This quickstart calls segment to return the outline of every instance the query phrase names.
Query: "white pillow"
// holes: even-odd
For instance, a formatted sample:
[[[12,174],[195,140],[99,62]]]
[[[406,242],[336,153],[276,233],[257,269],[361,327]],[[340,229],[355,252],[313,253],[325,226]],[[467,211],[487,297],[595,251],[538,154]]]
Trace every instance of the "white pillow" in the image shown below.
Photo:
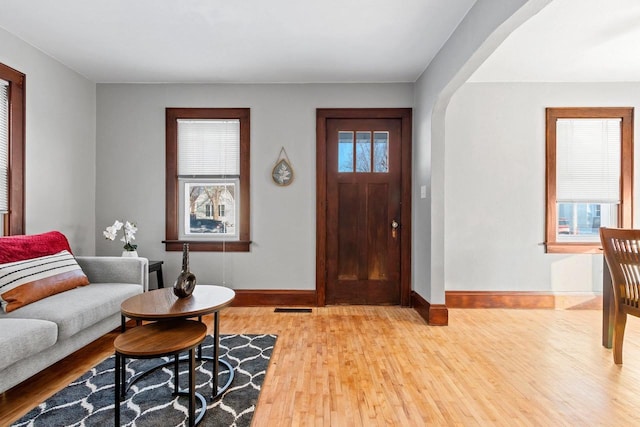
[[[22,261],[0,264],[0,304],[3,310],[8,313],[30,303],[40,300],[52,295],[78,287],[88,285],[89,281],[71,253],[65,250],[56,254]]]

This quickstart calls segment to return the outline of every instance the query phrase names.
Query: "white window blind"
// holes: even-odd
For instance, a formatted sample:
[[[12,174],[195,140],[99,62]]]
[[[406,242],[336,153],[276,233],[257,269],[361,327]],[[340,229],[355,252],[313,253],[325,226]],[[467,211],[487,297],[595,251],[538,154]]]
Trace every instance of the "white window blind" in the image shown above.
[[[6,213],[8,210],[8,160],[9,128],[9,87],[8,82],[0,79],[0,213]]]
[[[556,139],[557,143],[556,156],[556,180],[557,202],[571,202],[576,203],[585,202],[616,203],[620,202],[621,124],[621,119],[558,119],[556,123]]]
[[[203,177],[240,176],[240,120],[202,119],[178,119],[178,176],[183,177]]]

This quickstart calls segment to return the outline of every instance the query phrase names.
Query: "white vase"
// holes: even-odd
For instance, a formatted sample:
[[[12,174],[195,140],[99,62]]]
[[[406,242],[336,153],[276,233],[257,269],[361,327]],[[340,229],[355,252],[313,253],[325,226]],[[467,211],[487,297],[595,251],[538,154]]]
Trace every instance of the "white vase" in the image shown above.
[[[136,250],[132,251],[126,251],[126,250],[122,252],[122,257],[138,257],[138,254]]]

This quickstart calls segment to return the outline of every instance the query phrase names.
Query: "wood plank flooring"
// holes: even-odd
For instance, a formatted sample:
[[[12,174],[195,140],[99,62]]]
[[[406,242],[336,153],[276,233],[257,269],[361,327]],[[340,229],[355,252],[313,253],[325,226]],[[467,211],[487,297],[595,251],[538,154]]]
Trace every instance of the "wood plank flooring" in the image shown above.
[[[640,425],[640,326],[640,319],[628,318],[623,366],[614,365],[611,352],[600,345],[601,310],[541,310],[453,309],[449,311],[449,327],[429,327],[411,308],[346,306],[314,308],[312,313],[274,313],[272,308],[227,308],[221,314],[221,333],[275,333],[278,337],[254,418],[253,426],[413,426],[436,425],[477,426],[549,426]],[[48,396],[112,353],[114,332],[47,370],[42,375],[0,395],[0,426],[9,425]]]

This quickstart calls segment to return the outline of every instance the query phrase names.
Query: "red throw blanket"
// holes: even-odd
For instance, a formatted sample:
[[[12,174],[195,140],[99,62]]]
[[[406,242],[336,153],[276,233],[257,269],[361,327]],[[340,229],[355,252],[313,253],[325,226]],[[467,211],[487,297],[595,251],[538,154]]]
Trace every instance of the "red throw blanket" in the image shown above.
[[[24,235],[0,237],[0,264],[29,259],[55,254],[63,250],[72,251],[65,236],[61,233],[57,231],[52,231],[34,235]]]

